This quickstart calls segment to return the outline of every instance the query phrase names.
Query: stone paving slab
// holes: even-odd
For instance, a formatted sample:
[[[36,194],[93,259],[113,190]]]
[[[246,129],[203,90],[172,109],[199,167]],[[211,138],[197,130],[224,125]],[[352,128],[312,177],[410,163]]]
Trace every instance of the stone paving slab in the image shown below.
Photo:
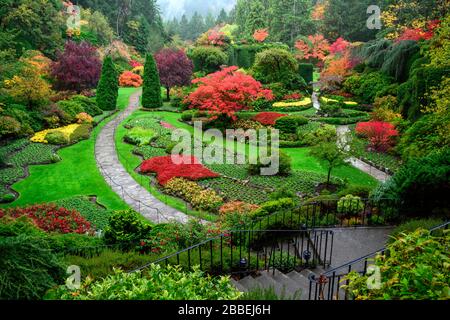
[[[151,194],[143,187],[135,181],[122,165],[119,160],[115,144],[115,131],[122,121],[139,108],[139,99],[142,92],[138,91],[131,96],[128,108],[103,127],[97,138],[95,149],[95,154],[97,165],[105,180],[111,187],[128,205],[141,214],[147,219],[155,223],[177,222],[186,223],[189,221],[189,216],[173,208],[166,205]]]

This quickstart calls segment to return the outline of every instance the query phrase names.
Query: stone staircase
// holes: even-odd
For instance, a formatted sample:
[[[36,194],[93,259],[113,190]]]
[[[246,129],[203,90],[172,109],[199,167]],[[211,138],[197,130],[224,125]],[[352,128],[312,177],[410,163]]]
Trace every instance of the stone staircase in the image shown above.
[[[315,274],[316,278],[327,271],[320,267],[313,269],[305,269],[301,271],[292,271],[286,274],[270,267],[267,270],[261,271],[254,275],[250,275],[238,280],[232,278],[232,283],[240,292],[248,292],[257,289],[273,289],[279,298],[285,300],[308,300],[310,283],[309,278],[311,274]],[[385,245],[393,228],[339,228],[334,230],[334,242],[332,262],[330,268],[337,267],[381,248]],[[345,300],[345,293],[343,290],[339,290],[338,298],[335,291],[333,295],[335,300]],[[363,263],[353,265],[357,269],[364,267]]]
[[[256,289],[260,289],[264,290],[272,288],[279,298],[282,299],[308,300],[310,282],[309,278],[311,274],[319,275],[325,271],[319,267],[313,270],[305,269],[300,272],[295,271],[295,270],[285,274],[276,269],[268,271],[261,271],[258,275],[245,277],[239,280],[231,279],[233,284],[240,292],[248,292]]]

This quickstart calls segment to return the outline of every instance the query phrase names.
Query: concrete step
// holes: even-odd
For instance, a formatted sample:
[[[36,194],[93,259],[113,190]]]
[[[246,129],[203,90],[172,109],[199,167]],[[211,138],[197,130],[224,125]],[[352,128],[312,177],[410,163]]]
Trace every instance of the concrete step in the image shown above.
[[[232,284],[238,291],[243,292],[247,292],[248,290],[247,288],[243,286],[240,282],[235,280],[236,279],[231,278],[230,280]]]
[[[244,278],[240,280],[239,279],[239,284],[244,288],[244,292],[246,292],[254,290],[260,288],[262,288],[262,285],[251,276],[248,276]]]

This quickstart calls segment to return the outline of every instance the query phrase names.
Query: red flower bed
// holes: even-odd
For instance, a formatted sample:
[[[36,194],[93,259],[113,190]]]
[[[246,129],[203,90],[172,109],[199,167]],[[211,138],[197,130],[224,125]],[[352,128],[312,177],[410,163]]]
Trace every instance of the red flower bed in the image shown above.
[[[164,121],[160,122],[160,125],[165,128],[168,129],[174,129],[176,128],[172,125],[166,122],[162,122]]]
[[[370,143],[370,148],[375,151],[382,152],[386,152],[391,148],[394,143],[394,138],[398,136],[399,134],[394,125],[390,123],[386,122],[376,121],[366,122],[358,123],[356,127],[356,133],[361,136],[368,139]]]
[[[209,170],[200,163],[197,158],[193,156],[171,155],[172,156],[155,157],[145,161],[141,165],[141,172],[146,173],[156,173],[158,181],[161,185],[164,185],[173,178],[185,178],[191,180],[200,180],[202,179],[219,177],[219,175]]]
[[[261,112],[252,119],[264,125],[275,125],[276,120],[277,120],[282,117],[289,116],[286,114],[284,114],[272,112]]]
[[[64,208],[60,208],[53,204],[45,204],[41,205],[36,205],[23,208],[0,209],[0,218],[7,216],[15,218],[25,216],[31,219],[35,223],[37,227],[47,232],[72,233],[84,234],[91,231],[91,224],[78,212],[74,210],[68,210]]]

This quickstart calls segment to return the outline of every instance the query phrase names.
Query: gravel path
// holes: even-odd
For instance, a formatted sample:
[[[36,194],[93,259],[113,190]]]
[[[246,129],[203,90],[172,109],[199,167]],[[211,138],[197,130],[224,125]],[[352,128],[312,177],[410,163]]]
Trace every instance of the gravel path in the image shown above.
[[[119,161],[114,138],[116,129],[120,124],[126,118],[139,108],[139,98],[142,91],[138,91],[130,97],[130,102],[128,108],[107,124],[105,125],[97,138],[95,149],[95,154],[97,166],[108,184],[128,205],[141,214],[147,219],[155,223],[165,223],[171,221],[175,221],[183,223],[188,222],[189,218],[187,215],[172,208],[157,199],[133,179]]]

